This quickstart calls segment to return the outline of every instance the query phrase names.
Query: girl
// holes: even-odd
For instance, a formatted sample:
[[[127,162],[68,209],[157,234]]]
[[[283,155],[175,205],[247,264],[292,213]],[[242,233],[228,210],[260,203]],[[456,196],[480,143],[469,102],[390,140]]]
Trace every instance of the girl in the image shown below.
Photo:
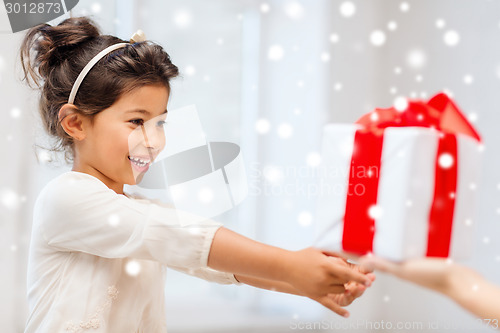
[[[42,119],[49,134],[59,139],[59,144],[73,160],[72,170],[51,181],[41,192],[36,202],[28,268],[28,293],[30,313],[25,332],[165,332],[164,289],[165,267],[171,267],[207,280],[225,284],[245,284],[309,297],[340,315],[347,316],[348,312],[343,308],[361,295],[374,279],[373,273],[358,269],[332,253],[326,253],[314,248],[290,251],[258,243],[235,233],[210,220],[194,224],[195,217],[149,200],[133,197],[123,192],[124,184],[136,184],[165,144],[162,125],[165,119],[171,79],[178,75],[178,70],[162,47],[149,41],[129,43],[113,36],[101,35],[93,22],[86,18],[70,18],[55,26],[44,24],[31,29],[23,42],[21,57],[26,79],[32,78],[41,88],[40,110]],[[140,268],[139,274],[130,274],[129,265]]]

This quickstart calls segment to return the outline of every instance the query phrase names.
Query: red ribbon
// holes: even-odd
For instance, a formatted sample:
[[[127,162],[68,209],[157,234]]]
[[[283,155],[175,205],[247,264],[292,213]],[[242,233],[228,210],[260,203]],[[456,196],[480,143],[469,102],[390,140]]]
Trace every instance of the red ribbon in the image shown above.
[[[364,126],[355,132],[354,146],[349,175],[349,187],[362,185],[365,190],[364,195],[347,195],[342,244],[345,251],[361,254],[365,254],[373,251],[373,239],[375,232],[375,219],[368,212],[376,205],[378,192],[379,174],[383,143],[383,133],[386,127],[408,127],[412,126],[434,128],[441,134],[437,151],[435,166],[435,184],[433,201],[429,214],[429,228],[427,256],[440,257],[445,257],[449,255],[458,170],[457,145],[456,134],[464,134],[481,142],[480,136],[466,119],[452,100],[446,95],[442,93],[435,96],[426,103],[419,101],[410,101],[406,110],[401,112],[393,108],[385,109],[378,109],[360,118],[356,123]],[[440,167],[439,158],[443,154],[448,154],[452,157],[453,163],[449,168]]]

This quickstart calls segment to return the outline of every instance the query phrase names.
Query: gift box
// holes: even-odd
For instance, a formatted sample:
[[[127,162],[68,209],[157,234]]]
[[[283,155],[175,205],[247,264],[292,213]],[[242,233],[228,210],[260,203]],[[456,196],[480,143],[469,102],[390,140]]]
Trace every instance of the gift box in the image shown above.
[[[318,169],[320,174],[318,185],[321,193],[318,199],[316,216],[317,234],[316,247],[330,251],[341,251],[357,255],[371,253],[395,261],[419,257],[450,257],[456,259],[465,259],[471,256],[475,239],[474,230],[475,223],[474,214],[482,147],[481,138],[456,105],[446,94],[438,94],[427,102],[410,100],[405,110],[387,109],[376,109],[360,118],[355,124],[328,124],[323,128],[322,162]]]

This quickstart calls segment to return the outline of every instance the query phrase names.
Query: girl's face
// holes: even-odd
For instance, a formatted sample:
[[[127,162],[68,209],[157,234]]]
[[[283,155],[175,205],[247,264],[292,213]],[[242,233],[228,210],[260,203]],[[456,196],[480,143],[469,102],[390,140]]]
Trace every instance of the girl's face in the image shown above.
[[[122,194],[124,184],[138,184],[151,163],[165,146],[164,125],[167,115],[166,110],[169,94],[167,88],[162,85],[146,85],[124,94],[110,107],[94,116],[93,122],[86,122],[85,139],[75,142],[75,162],[73,170],[90,174],[96,177],[117,193]]]

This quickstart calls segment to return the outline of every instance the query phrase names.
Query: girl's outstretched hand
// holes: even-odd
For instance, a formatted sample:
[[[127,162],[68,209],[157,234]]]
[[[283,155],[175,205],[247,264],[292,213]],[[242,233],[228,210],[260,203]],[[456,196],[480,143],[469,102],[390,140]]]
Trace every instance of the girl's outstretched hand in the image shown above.
[[[290,270],[291,274],[289,278],[289,282],[299,293],[316,301],[338,314],[347,317],[350,313],[342,307],[350,304],[353,300],[362,295],[364,291],[375,280],[375,275],[368,270],[349,263],[343,258],[339,257],[335,254],[325,252],[315,248],[307,248],[294,253],[293,267]]]

